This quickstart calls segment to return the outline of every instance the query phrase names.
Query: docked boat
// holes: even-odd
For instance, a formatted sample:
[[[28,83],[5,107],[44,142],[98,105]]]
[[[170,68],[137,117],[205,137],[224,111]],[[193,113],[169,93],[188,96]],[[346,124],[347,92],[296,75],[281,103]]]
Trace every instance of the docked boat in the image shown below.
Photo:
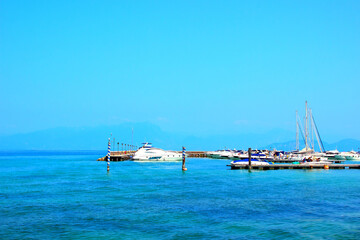
[[[234,167],[241,166],[245,166],[249,165],[249,159],[241,159],[239,160],[235,160],[231,162],[231,166]],[[262,161],[259,159],[251,159],[251,165],[254,166],[266,166],[274,163],[271,162],[263,161]]]
[[[289,153],[285,158],[286,160],[290,160],[294,162],[299,162],[303,160],[304,158],[304,156],[303,155],[298,153],[299,152],[291,152],[293,153]]]
[[[206,153],[207,156],[211,158],[220,159],[229,159],[234,158],[234,154],[236,154],[236,151],[228,150],[219,150],[215,151],[210,151]]]
[[[360,161],[360,154],[354,151],[350,151],[350,152],[341,153],[341,155],[345,157],[346,160],[351,160]]]
[[[178,152],[172,151],[166,151],[162,149],[152,147],[150,143],[144,143],[144,145],[136,151],[133,157],[134,162],[135,161],[181,161],[182,159],[182,154]]]
[[[326,157],[330,160],[338,160],[342,161],[346,160],[345,156],[344,156],[341,154],[340,153],[338,150],[333,150],[329,151],[326,151],[326,153],[325,157]]]
[[[222,150],[224,151],[220,151],[219,154],[219,158],[222,158],[229,159],[233,157],[233,152],[230,150]]]
[[[326,159],[328,158],[321,157],[310,156],[306,157],[299,163],[305,165],[311,165],[324,164],[326,165],[331,164],[334,162],[330,160]]]
[[[217,151],[208,151],[207,153],[206,151],[206,156],[210,158],[216,158],[216,157],[218,153]]]
[[[255,159],[265,161],[273,161],[274,159],[270,153],[266,152],[258,151],[259,150],[255,150],[251,152],[251,159],[253,160]],[[249,156],[248,152],[239,152],[233,155],[233,159],[248,159],[249,157]]]

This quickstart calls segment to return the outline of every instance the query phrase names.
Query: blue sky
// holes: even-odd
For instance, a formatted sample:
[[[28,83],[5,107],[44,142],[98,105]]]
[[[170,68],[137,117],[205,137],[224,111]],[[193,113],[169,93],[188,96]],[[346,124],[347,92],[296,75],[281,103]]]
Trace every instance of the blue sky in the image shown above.
[[[265,132],[280,129],[295,131],[295,109],[304,114],[304,101],[308,100],[322,135],[330,141],[351,138],[359,139],[360,97],[360,5],[359,1],[7,1],[0,1],[0,113],[0,134],[5,135],[29,132],[59,127],[87,127],[115,125],[127,122],[149,122],[157,125],[166,131],[197,135]]]

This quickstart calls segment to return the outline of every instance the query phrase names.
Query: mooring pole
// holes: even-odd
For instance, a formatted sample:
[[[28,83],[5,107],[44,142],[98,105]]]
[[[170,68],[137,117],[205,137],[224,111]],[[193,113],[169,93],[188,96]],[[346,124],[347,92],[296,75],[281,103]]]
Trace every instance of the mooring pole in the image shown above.
[[[187,171],[187,168],[185,166],[185,160],[186,156],[185,151],[186,153],[186,148],[184,147],[182,147],[182,155],[183,159],[182,166],[182,171]]]
[[[248,159],[249,169],[250,171],[252,167],[251,164],[251,148],[249,148],[248,151]]]
[[[110,137],[108,140],[108,148],[107,163],[107,172],[109,172],[110,168],[110,156],[111,148]]]

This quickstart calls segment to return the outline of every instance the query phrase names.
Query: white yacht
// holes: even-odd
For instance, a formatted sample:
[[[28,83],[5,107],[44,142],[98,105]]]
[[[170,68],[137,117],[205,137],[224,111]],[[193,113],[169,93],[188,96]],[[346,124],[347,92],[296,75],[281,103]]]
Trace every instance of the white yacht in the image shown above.
[[[167,151],[157,148],[153,148],[150,143],[144,143],[144,145],[136,151],[133,157],[134,162],[135,161],[181,161],[182,159],[182,153],[177,152],[173,151]]]
[[[233,157],[234,156],[234,152],[230,150],[219,150],[215,151],[210,151],[206,153],[208,157],[218,159],[229,159]]]
[[[249,159],[242,159],[238,160],[235,160],[231,162],[231,166],[233,167],[248,166],[249,164]],[[267,166],[273,164],[272,162],[263,161],[259,159],[251,159],[251,165],[254,166]]]
[[[320,157],[308,156],[309,157],[305,157],[300,163],[300,164],[305,165],[313,165],[324,164],[326,165],[331,164],[334,162],[330,160],[327,160],[327,158]]]
[[[331,159],[342,160],[346,160],[345,156],[341,155],[339,151],[337,150],[333,150],[329,151],[326,151],[326,155],[325,155],[329,160]]]
[[[209,151],[205,153],[207,154],[206,155],[210,158],[218,158],[219,156],[219,151]]]
[[[342,152],[341,155],[347,159],[345,160],[352,160],[359,161],[360,159],[360,154],[359,154],[356,152],[352,150],[353,151],[347,152]]]
[[[233,157],[233,154],[231,150],[224,150],[220,152],[219,155],[220,158],[229,158],[229,159]]]

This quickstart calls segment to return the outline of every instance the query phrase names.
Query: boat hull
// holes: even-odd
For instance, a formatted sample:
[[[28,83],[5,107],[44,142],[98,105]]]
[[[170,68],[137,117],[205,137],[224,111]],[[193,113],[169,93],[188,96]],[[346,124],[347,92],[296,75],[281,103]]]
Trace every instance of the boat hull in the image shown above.
[[[249,161],[245,159],[243,160],[236,160],[232,162],[231,161],[231,165],[232,167],[243,166],[247,166],[249,165]],[[254,166],[267,166],[271,164],[273,164],[265,161],[254,160],[251,160],[251,165]]]
[[[347,156],[345,157],[346,159],[347,160],[360,161],[360,157],[356,156]]]

